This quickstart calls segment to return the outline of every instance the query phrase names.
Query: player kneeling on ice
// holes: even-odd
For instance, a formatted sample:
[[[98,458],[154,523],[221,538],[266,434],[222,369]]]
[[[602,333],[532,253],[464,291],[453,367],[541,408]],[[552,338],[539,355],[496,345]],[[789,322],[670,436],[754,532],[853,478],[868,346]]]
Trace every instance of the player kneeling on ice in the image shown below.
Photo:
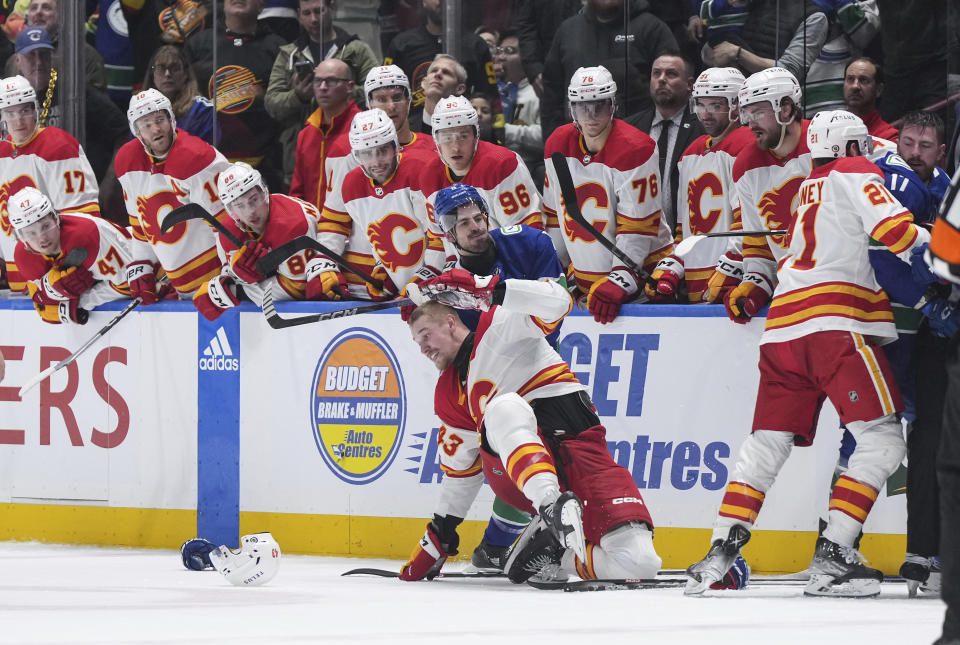
[[[15,250],[15,261],[38,313],[45,322],[86,324],[89,309],[102,303],[130,296],[128,266],[135,272],[137,264],[131,258],[130,237],[125,230],[102,218],[81,213],[58,213],[45,195],[35,188],[29,187],[17,192],[8,202],[9,218],[18,241]]]
[[[508,551],[504,571],[513,582],[520,583],[533,577],[564,579],[571,573],[586,578],[654,578],[662,562],[653,547],[653,521],[630,472],[613,461],[607,449],[605,431],[584,388],[544,337],[570,312],[572,301],[566,290],[555,281],[503,280],[455,269],[420,284],[420,294],[437,302],[425,302],[414,311],[409,321],[412,336],[424,355],[442,371],[435,390],[435,409],[443,424],[439,435],[441,463],[446,475],[432,521],[409,561],[401,568],[401,580],[433,578],[449,555],[456,555],[459,539],[456,531],[486,477],[496,495],[516,508],[538,514]],[[461,321],[454,309],[438,301],[453,303],[457,308],[482,310],[477,332],[471,332]]]
[[[275,300],[300,300],[316,298],[323,289],[323,273],[317,269],[320,264],[311,248],[294,254],[277,267],[276,275],[266,276],[258,270],[257,262],[271,250],[297,237],[306,236],[316,239],[318,213],[316,207],[298,199],[279,194],[270,194],[258,171],[244,162],[237,162],[219,174],[217,185],[219,197],[231,219],[224,223],[233,236],[244,243],[238,248],[223,232],[217,236],[217,251],[224,265],[220,274],[202,285],[194,297],[194,302],[200,312],[209,320],[214,320],[227,309],[239,304],[240,300],[237,290],[238,283],[248,297],[259,304],[268,289]]]
[[[912,215],[884,188],[882,172],[862,156],[872,151],[873,141],[861,119],[845,111],[823,111],[814,116],[806,134],[814,169],[800,187],[798,212],[790,233],[788,253],[782,260],[761,343],[759,366],[761,375],[752,432],[743,443],[714,526],[712,546],[704,559],[688,568],[687,594],[699,594],[724,573],[747,540],[767,493],[794,445],[811,445],[822,401],[828,397],[857,443],[845,474],[835,482],[829,506],[828,522],[816,544],[806,595],[863,597],[879,594],[883,573],[865,566],[853,545],[882,486],[902,460],[906,448],[897,414],[904,406],[886,358],[879,346],[897,339],[890,303],[876,279],[867,254],[871,237],[908,263],[912,250],[930,239],[927,231],[914,225]]]

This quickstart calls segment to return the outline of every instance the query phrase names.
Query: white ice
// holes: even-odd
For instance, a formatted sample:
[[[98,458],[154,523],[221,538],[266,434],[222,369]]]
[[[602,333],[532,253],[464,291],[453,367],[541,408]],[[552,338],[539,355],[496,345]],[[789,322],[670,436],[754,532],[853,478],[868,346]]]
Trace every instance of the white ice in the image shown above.
[[[931,644],[939,634],[944,604],[935,598],[907,599],[904,584],[888,583],[878,600],[803,598],[801,586],[757,587],[737,592],[711,592],[707,598],[685,598],[678,589],[576,593],[540,591],[501,580],[438,580],[416,583],[373,577],[339,577],[342,572],[357,567],[400,568],[398,561],[284,555],[278,576],[260,588],[234,588],[216,572],[186,571],[177,551],[71,546],[0,542],[0,644],[107,644],[228,643],[232,645],[288,643],[452,643],[580,645],[653,644],[787,645],[816,643],[850,645]]]

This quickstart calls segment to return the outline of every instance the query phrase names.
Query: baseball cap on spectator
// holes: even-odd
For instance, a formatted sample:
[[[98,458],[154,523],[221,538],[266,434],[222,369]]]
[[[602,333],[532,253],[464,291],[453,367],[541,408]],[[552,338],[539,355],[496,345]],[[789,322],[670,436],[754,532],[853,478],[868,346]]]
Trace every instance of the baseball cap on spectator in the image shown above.
[[[38,26],[31,26],[22,30],[17,37],[15,54],[25,54],[38,48],[54,49],[47,31],[44,27]]]

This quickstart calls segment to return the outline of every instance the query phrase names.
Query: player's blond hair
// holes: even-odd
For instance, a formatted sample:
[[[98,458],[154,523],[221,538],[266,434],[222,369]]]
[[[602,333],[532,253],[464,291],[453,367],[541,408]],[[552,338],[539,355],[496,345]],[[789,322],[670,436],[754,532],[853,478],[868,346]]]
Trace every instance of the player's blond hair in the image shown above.
[[[411,326],[418,320],[425,317],[434,322],[443,322],[449,314],[459,319],[454,308],[447,305],[434,301],[428,301],[417,307],[410,316],[408,323]]]

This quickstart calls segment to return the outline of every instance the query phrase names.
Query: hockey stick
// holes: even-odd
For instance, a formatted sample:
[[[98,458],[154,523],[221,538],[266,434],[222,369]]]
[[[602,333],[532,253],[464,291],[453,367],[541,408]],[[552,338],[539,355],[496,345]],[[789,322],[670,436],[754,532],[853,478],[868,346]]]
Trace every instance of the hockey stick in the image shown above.
[[[687,580],[683,578],[666,578],[662,579],[621,579],[579,580],[567,582],[544,582],[527,580],[527,584],[537,589],[570,592],[602,591],[609,590],[635,590],[681,588],[685,586]]]
[[[143,301],[139,297],[134,299],[131,303],[105,325],[93,336],[77,350],[65,359],[46,369],[34,377],[20,388],[18,395],[21,399],[25,393],[54,373],[62,368],[67,366],[72,363],[101,337],[103,336],[121,320]]]
[[[264,292],[262,300],[262,310],[269,325],[274,329],[282,329],[316,322],[357,315],[375,311],[415,304],[408,298],[379,302],[366,305],[356,306],[338,310],[306,315],[294,318],[282,318],[276,310],[273,297],[268,288]]]
[[[551,154],[552,160],[565,206],[567,215],[589,233],[603,246],[608,250],[624,264],[638,275],[641,280],[649,284],[655,284],[649,274],[643,270],[642,266],[632,259],[621,249],[603,235],[584,218],[580,210],[572,177],[566,159],[562,153],[558,151]]]
[[[315,250],[330,258],[346,271],[358,277],[377,289],[383,292],[383,282],[376,278],[352,266],[340,255],[334,252],[318,241],[305,235],[293,239],[272,250],[258,260],[257,267],[260,272],[265,275],[270,275],[275,272],[280,265],[289,258],[300,251],[311,249]]]
[[[172,210],[164,219],[161,229],[161,233],[168,233],[175,225],[194,219],[203,219],[225,237],[238,249],[243,246],[243,242],[238,239],[235,234],[214,216],[201,206],[194,203],[189,203]]]
[[[681,258],[688,254],[699,242],[706,238],[723,237],[754,236],[769,236],[786,234],[788,231],[780,229],[774,230],[750,231],[727,231],[714,233],[693,235],[685,238],[678,244],[674,248],[673,254]]]
[[[471,572],[457,572],[441,572],[435,578],[503,578],[506,576],[501,572],[485,572],[481,571]],[[399,578],[399,573],[391,570],[372,568],[356,568],[341,574],[341,576],[360,575],[369,575],[388,578]]]

